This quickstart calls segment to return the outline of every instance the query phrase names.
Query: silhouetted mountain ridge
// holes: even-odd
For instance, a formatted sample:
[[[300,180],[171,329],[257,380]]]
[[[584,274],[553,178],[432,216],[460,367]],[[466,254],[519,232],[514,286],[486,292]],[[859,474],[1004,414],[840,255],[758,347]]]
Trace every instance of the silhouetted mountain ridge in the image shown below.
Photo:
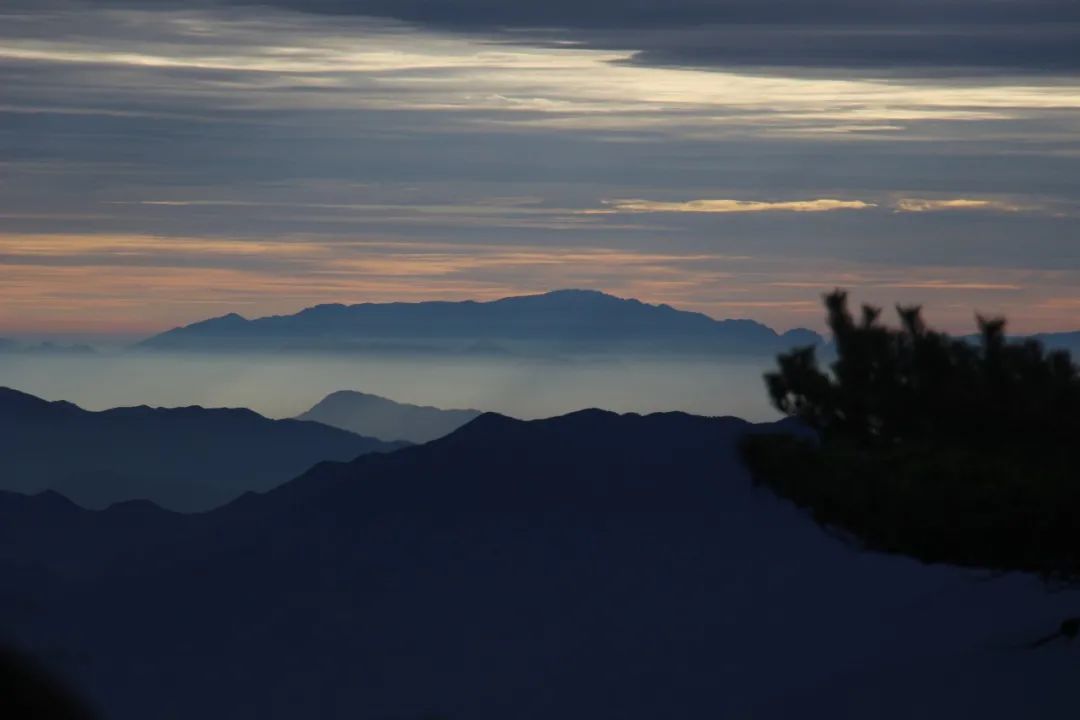
[[[434,712],[473,720],[698,717],[790,718],[1047,717],[1075,694],[1075,664],[1069,655],[998,651],[1039,631],[1076,602],[1068,593],[1049,596],[1017,577],[972,583],[972,575],[859,552],[832,539],[795,509],[754,488],[738,461],[737,443],[747,434],[791,427],[670,413],[639,416],[588,410],[557,418],[526,422],[488,413],[431,444],[315,466],[300,477],[264,494],[248,494],[208,514],[181,515],[138,504],[88,512],[53,497],[0,496],[0,586],[7,595],[2,627],[26,647],[65,650],[54,662],[115,720],[157,717],[162,706],[178,716],[228,720],[311,717],[419,718]]]
[[[1037,340],[1049,349],[1056,350],[1069,350],[1074,357],[1080,360],[1080,331],[1073,331],[1069,332],[1062,332],[1040,333],[1030,336],[1033,339]]]
[[[246,349],[377,350],[381,348],[406,349],[411,345],[429,351],[473,352],[486,347],[519,353],[556,352],[763,353],[785,349],[792,344],[821,341],[815,333],[801,328],[781,335],[757,321],[741,319],[715,320],[701,313],[679,310],[666,305],[653,305],[589,290],[560,290],[543,294],[513,297],[492,301],[338,304],[317,305],[290,315],[277,315],[248,320],[235,313],[177,328],[143,341],[139,346],[158,349],[242,350]]]
[[[168,507],[184,510],[203,510],[224,503],[246,490],[265,490],[290,479],[323,459],[347,460],[366,452],[397,449],[403,443],[387,443],[313,422],[269,419],[245,408],[153,408],[145,405],[91,412],[64,401],[50,402],[10,388],[0,388],[0,488],[24,493],[54,488],[83,505],[100,508],[122,500],[148,499]]]
[[[432,507],[440,510],[518,507],[582,506],[606,494],[613,503],[633,496],[645,486],[639,481],[636,488],[620,486],[620,478],[628,474],[644,477],[651,469],[656,474],[646,485],[663,481],[665,466],[691,463],[694,459],[712,455],[728,463],[737,461],[729,451],[732,438],[756,428],[740,418],[705,418],[684,413],[621,414],[599,409],[586,409],[553,418],[526,421],[491,412],[484,413],[443,438],[388,454],[362,456],[347,462],[322,462],[299,477],[255,498],[242,499],[233,504],[271,506],[278,502],[294,508],[296,502],[317,502],[311,512],[333,509],[336,514],[348,508],[365,514],[373,509]],[[453,468],[459,473],[452,484],[439,480],[441,473],[418,472],[418,467]],[[647,500],[647,505],[663,501],[664,487],[656,486],[657,496]],[[518,467],[514,476],[494,468]]]
[[[6,387],[0,387],[0,417],[16,413],[25,419],[37,415],[53,413],[76,413],[81,409],[73,404],[66,401],[48,401],[26,393]]]

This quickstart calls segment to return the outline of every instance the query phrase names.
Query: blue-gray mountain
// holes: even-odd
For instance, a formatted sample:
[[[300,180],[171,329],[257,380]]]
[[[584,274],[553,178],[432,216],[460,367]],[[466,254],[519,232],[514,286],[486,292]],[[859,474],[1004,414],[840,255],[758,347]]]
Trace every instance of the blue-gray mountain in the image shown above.
[[[308,420],[388,441],[403,440],[415,443],[424,443],[446,435],[482,414],[480,410],[464,409],[445,409],[401,403],[379,396],[356,391],[338,391],[328,395],[308,411],[298,416],[297,420]]]
[[[28,493],[52,488],[86,507],[100,508],[119,501],[145,499],[179,511],[198,511],[218,506],[248,491],[264,491],[281,484],[323,460],[350,460],[366,452],[397,449],[405,443],[389,443],[313,422],[268,419],[248,409],[167,408],[133,407],[91,412],[65,401],[51,402],[7,388],[0,388],[0,489]]]
[[[343,463],[324,463],[269,493],[245,496],[211,513],[180,515],[138,502],[96,512],[79,509],[56,494],[0,497],[0,630],[64,673],[113,720],[171,716],[223,719],[369,718],[495,720],[710,718],[1071,718],[1075,715],[1076,653],[1063,644],[1029,652],[1020,646],[1048,631],[1077,606],[1076,592],[1048,594],[1036,581],[1018,577],[994,578],[860,551],[825,534],[800,512],[752,485],[738,461],[737,442],[749,432],[790,430],[791,425],[754,426],[734,418],[705,418],[676,413],[642,416],[587,411],[530,423],[487,414],[436,442]]]
[[[1080,331],[1064,332],[1042,333],[1031,336],[1034,339],[1040,341],[1046,348],[1057,350],[1067,350],[1078,360],[1080,360]]]
[[[752,320],[716,320],[705,315],[587,290],[562,290],[539,295],[513,297],[487,302],[432,302],[343,305],[337,304],[319,305],[293,314],[248,320],[235,313],[174,329],[143,341],[139,346],[162,350],[306,350],[370,352],[444,352],[472,354],[564,354],[569,353],[762,354],[820,342],[820,335],[801,328],[781,334]]]
[[[1029,335],[1009,335],[1007,338],[1010,343],[1023,343],[1030,340],[1034,340],[1040,343],[1046,350],[1057,350],[1068,351],[1075,360],[1080,360],[1080,331],[1065,331],[1061,332],[1040,333]],[[982,342],[982,336],[975,334],[962,335],[962,339],[976,346]],[[824,347],[825,352],[831,352],[835,349],[831,342]]]

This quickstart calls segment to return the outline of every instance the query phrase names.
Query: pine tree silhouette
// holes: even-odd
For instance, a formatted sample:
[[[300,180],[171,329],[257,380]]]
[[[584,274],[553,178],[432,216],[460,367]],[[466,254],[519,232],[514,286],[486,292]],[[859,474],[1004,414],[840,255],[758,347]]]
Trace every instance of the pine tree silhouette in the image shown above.
[[[820,368],[813,348],[801,348],[779,356],[777,369],[764,377],[770,398],[779,411],[800,419],[818,432],[817,444],[785,437],[749,437],[744,448],[755,479],[808,510],[824,526],[852,536],[868,548],[913,556],[922,560],[998,570],[1036,573],[1053,582],[1080,582],[1080,373],[1067,352],[1046,352],[1037,341],[1009,342],[1004,319],[977,317],[978,335],[958,339],[926,327],[919,306],[898,306],[899,327],[883,326],[880,309],[864,305],[858,319],[849,311],[847,293],[837,290],[824,298],[837,357],[829,369]],[[1070,638],[1077,630],[1070,625],[1058,634]]]

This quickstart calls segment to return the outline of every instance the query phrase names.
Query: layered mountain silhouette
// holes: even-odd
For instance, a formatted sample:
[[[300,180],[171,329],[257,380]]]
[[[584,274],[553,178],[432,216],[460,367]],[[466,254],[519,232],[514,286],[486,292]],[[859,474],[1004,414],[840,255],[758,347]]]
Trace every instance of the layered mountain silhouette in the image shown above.
[[[1080,331],[1074,331],[1070,332],[1065,332],[1043,333],[1030,336],[1034,339],[1039,341],[1047,348],[1053,350],[1067,350],[1075,357],[1080,357]]]
[[[434,407],[399,403],[380,396],[356,391],[338,391],[328,395],[308,411],[298,416],[296,419],[314,421],[360,434],[386,440],[404,440],[416,443],[423,443],[446,435],[480,415],[481,411],[469,409],[442,409]]]
[[[1070,351],[1074,358],[1080,356],[1080,331],[1040,333],[1029,335],[1008,335],[1007,342],[1015,344],[1020,344],[1033,339],[1038,342],[1046,349],[1051,351],[1058,350]],[[982,336],[977,334],[962,335],[962,339],[974,345],[981,343]],[[823,347],[830,351],[834,348],[831,342]]]
[[[0,489],[29,493],[53,488],[83,506],[98,508],[123,500],[146,499],[173,509],[185,511],[205,510],[224,503],[245,492],[267,490],[290,479],[322,460],[347,460],[367,452],[397,449],[403,443],[388,443],[313,422],[272,420],[245,409],[168,408],[134,407],[91,412],[67,402],[50,402],[12,389],[0,388]]]
[[[207,718],[461,718],[467,720],[709,717],[952,718],[1072,717],[1076,657],[1062,644],[1031,652],[1016,649],[1075,609],[1075,593],[1050,594],[1025,578],[994,578],[865,553],[820,531],[802,513],[752,485],[738,461],[737,442],[749,432],[800,432],[788,422],[758,427],[733,418],[703,418],[676,413],[642,416],[587,411],[529,423],[486,413],[442,439],[390,453],[363,455],[348,463],[322,463],[291,482],[207,513],[181,516],[141,502],[85,511],[52,492],[30,497],[0,493],[0,631],[48,663],[115,720],[168,716]]]
[[[293,314],[248,320],[234,313],[168,331],[141,342],[140,347],[168,350],[249,350],[406,351],[508,354],[595,352],[706,353],[771,353],[797,345],[815,344],[821,340],[817,334],[801,328],[781,334],[752,320],[715,320],[701,313],[682,311],[666,305],[653,305],[589,290],[562,290],[539,295],[506,298],[489,302],[429,302],[315,306]]]

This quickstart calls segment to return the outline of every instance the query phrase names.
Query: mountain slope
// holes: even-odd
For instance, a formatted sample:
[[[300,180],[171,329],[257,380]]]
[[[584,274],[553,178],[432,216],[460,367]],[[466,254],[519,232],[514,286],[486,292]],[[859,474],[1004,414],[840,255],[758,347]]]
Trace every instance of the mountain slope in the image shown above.
[[[180,511],[204,510],[219,505],[249,490],[266,490],[295,476],[321,460],[349,460],[364,452],[392,450],[400,446],[314,423],[291,420],[271,420],[246,409],[165,408],[135,407],[89,412],[67,402],[50,402],[13,390],[0,387],[0,489],[34,493],[51,487],[87,507],[102,507],[122,500],[147,499]]]
[[[416,443],[423,443],[444,436],[480,415],[480,411],[468,409],[444,409],[400,403],[375,395],[354,391],[338,391],[328,395],[309,410],[298,416],[298,420],[314,421],[360,434],[386,440],[404,440]]]
[[[770,430],[733,419],[670,414],[639,416],[589,411],[528,423],[487,413],[443,439],[387,454],[368,454],[348,463],[324,463],[269,493],[247,496],[205,515],[177,516],[146,505],[87,512],[50,497],[0,497],[0,588],[6,588],[6,630],[28,647],[47,649],[50,659],[117,720],[160,716],[163,706],[178,718],[466,718],[475,720],[706,717],[955,718],[1072,717],[1076,658],[1064,647],[1033,653],[1015,648],[1052,627],[1077,603],[1076,593],[1050,594],[1024,578],[995,579],[864,553],[833,539],[792,508],[752,486],[737,461],[736,443],[747,432]],[[76,565],[64,556],[65,535],[87,555]]]
[[[677,310],[666,305],[652,305],[588,290],[562,290],[539,295],[506,298],[489,302],[437,302],[342,305],[319,305],[288,316],[273,316],[250,320],[232,314],[171,330],[141,342],[142,347],[156,349],[294,349],[343,350],[413,349],[473,352],[486,348],[525,353],[540,352],[770,353],[797,344],[819,340],[817,335],[801,328],[782,335],[757,322],[746,320],[715,320],[703,314]]]

